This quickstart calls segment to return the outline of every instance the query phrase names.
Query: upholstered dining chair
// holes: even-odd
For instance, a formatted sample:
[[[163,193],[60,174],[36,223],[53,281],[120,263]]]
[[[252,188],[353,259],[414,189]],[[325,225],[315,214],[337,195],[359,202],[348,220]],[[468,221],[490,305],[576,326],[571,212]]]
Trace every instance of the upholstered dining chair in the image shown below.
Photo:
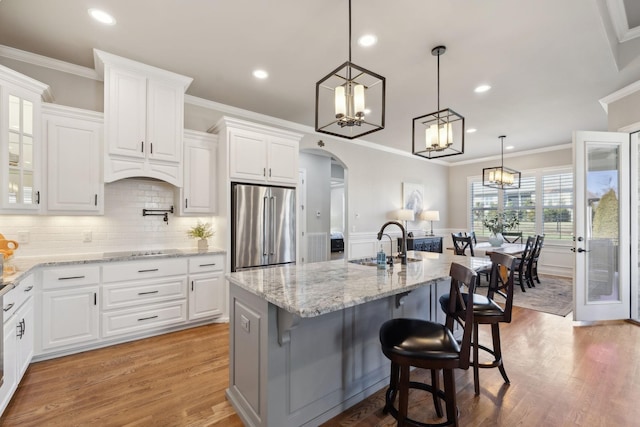
[[[474,310],[467,306],[467,302],[462,293],[463,285],[467,287],[470,293],[474,292],[478,277],[476,272],[469,268],[454,262],[450,268],[450,303],[447,309],[446,325],[421,319],[397,318],[386,321],[380,328],[379,336],[383,354],[391,361],[390,383],[385,396],[385,404],[383,412],[391,414],[397,421],[398,426],[412,425],[427,426],[458,426],[458,416],[454,369],[468,369],[470,365],[471,338],[474,327]],[[446,419],[443,423],[431,424],[422,423],[408,418],[409,388],[420,389],[431,393],[438,418],[443,416],[440,400],[445,400]],[[410,381],[411,366],[431,370],[432,384]],[[458,342],[452,332],[456,320],[463,322],[462,340]],[[440,391],[439,370],[443,370],[444,389]],[[395,402],[397,397],[398,404],[396,409]]]
[[[506,384],[511,383],[505,371],[502,356],[499,323],[510,323],[512,315],[515,270],[514,265],[516,258],[510,255],[494,251],[490,256],[492,263],[489,287],[486,297],[472,292],[462,294],[466,306],[469,307],[469,295],[472,295],[472,303],[474,328],[472,344],[473,350],[473,358],[471,363],[474,373],[474,393],[479,396],[479,368],[498,368]],[[452,316],[464,325],[465,314],[458,307],[455,312],[451,312],[451,295],[442,295],[439,301],[441,308],[447,315],[447,319]],[[479,325],[491,324],[492,349],[479,343]],[[494,360],[488,363],[481,363],[479,357],[479,350],[483,350],[493,356]],[[499,298],[500,306],[495,299]]]

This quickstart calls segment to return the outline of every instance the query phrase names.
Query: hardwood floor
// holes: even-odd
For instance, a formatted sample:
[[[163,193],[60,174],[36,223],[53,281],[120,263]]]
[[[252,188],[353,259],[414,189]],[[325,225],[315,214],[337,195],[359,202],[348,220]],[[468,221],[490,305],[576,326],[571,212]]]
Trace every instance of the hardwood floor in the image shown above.
[[[73,426],[82,425],[121,426],[242,426],[241,422],[225,398],[224,391],[228,384],[228,327],[224,324],[215,324],[52,360],[32,364],[0,422],[4,426]],[[501,326],[505,366],[512,385],[505,385],[497,369],[480,370],[481,396],[474,396],[472,371],[458,371],[456,382],[461,426],[636,426],[640,417],[640,328],[626,321],[586,327],[574,327],[571,319],[514,307],[513,323]],[[382,414],[383,396],[382,390],[324,424],[324,427],[350,426],[367,427],[395,426],[394,419]],[[425,421],[433,419],[433,408],[429,397],[417,391],[410,396],[410,416]],[[415,371],[412,379],[425,379],[425,372]],[[482,329],[481,340],[488,337],[487,331]]]

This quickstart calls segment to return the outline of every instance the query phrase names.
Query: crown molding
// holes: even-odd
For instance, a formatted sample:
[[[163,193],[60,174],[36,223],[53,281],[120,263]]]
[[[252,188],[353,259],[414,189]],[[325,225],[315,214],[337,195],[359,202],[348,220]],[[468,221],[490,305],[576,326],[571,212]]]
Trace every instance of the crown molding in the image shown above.
[[[640,90],[640,80],[639,80],[615,92],[600,99],[599,102],[607,114],[609,104],[624,98]]]
[[[102,79],[95,70],[87,67],[77,65],[25,51],[2,45],[0,45],[0,56],[7,58],[59,71],[94,80],[102,81]]]
[[[536,154],[557,151],[567,149],[572,149],[572,144],[570,143],[547,147],[529,150],[506,154],[502,157],[507,158],[513,158]],[[500,160],[502,156],[500,155],[495,155],[486,157],[462,161],[450,164],[450,166],[458,166],[483,162],[494,160]]]

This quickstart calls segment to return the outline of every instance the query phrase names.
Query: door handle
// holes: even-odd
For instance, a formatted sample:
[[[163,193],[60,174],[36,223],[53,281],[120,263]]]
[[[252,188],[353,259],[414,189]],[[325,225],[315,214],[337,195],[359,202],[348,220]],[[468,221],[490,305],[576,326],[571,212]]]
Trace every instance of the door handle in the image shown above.
[[[590,250],[586,250],[582,248],[578,248],[577,251],[578,253],[589,252],[590,252]]]

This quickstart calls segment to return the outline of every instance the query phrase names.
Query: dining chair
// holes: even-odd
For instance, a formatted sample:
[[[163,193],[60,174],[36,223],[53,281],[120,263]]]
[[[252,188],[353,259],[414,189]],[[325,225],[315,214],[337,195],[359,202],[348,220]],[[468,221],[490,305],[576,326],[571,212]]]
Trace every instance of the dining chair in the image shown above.
[[[542,248],[544,244],[544,235],[537,235],[536,242],[534,248],[531,255],[531,259],[529,263],[528,268],[527,275],[531,286],[535,287],[534,279],[540,285],[540,281],[537,269],[538,265],[538,261]]]
[[[520,257],[516,259],[515,266],[514,268],[517,270],[517,274],[516,279],[521,288],[522,292],[526,292],[524,284],[526,283],[527,287],[531,288],[532,286],[530,282],[529,270],[529,266],[535,247],[537,236],[528,236],[526,241],[524,250],[520,256]]]
[[[523,233],[521,232],[504,232],[502,233],[501,233],[506,243],[517,243],[522,241]]]
[[[466,250],[469,249],[470,256],[475,256],[473,248],[473,240],[471,236],[456,235],[456,233],[452,233],[452,238],[454,249],[456,255],[466,255]]]

